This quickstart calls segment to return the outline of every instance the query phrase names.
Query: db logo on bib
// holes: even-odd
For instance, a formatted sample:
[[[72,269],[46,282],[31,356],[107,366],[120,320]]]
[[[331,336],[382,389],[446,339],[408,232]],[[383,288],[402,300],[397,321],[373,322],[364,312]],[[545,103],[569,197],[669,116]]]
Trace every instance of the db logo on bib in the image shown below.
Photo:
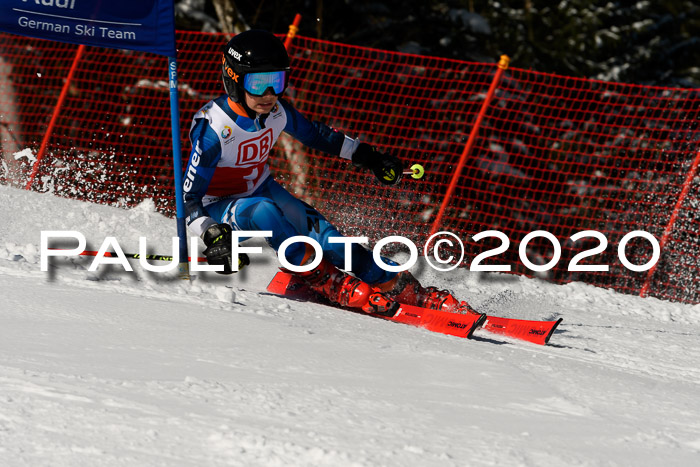
[[[263,134],[256,138],[241,142],[239,146],[237,165],[240,166],[246,166],[258,164],[266,159],[272,146],[273,138],[273,132],[271,128],[268,128]]]

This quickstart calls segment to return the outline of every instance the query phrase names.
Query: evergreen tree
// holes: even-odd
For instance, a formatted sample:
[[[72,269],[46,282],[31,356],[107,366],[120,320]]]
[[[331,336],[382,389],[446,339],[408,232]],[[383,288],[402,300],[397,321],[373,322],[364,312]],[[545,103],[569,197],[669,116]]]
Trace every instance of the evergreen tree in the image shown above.
[[[634,83],[690,87],[700,87],[700,6],[693,0],[640,1],[578,0],[561,0],[557,3],[541,0],[386,0],[382,1],[266,0],[215,0],[229,3],[229,18],[234,17],[237,24],[267,29],[278,33],[285,32],[297,12],[302,14],[300,34],[321,39],[377,48],[474,61],[496,61],[501,54],[510,55],[514,67],[573,76]],[[209,31],[217,15],[213,0],[179,0],[178,7],[180,28],[197,29],[198,24]],[[230,26],[220,26],[217,30],[229,30]]]

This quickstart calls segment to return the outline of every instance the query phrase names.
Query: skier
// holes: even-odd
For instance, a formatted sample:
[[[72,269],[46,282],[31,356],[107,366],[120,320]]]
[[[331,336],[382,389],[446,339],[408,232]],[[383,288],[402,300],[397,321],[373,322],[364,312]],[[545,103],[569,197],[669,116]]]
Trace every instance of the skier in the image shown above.
[[[449,292],[424,287],[408,272],[387,272],[374,262],[371,252],[357,244],[352,244],[352,275],[339,271],[345,262],[344,244],[329,242],[329,238],[342,236],[317,210],[288,192],[271,177],[268,162],[269,151],[283,131],[310,147],[351,161],[354,166],[371,170],[381,184],[396,185],[401,179],[403,167],[399,159],[318,122],[310,122],[282,97],[289,81],[290,63],[284,44],[271,33],[260,30],[250,30],[237,35],[224,46],[222,60],[222,75],[225,94],[209,102],[195,114],[190,131],[192,149],[185,173],[183,187],[188,228],[203,239],[207,261],[210,265],[224,265],[223,273],[232,273],[231,230],[267,230],[273,233],[266,241],[275,250],[288,238],[299,235],[310,237],[322,245],[323,257],[319,266],[308,272],[296,273],[313,289],[333,302],[372,313],[393,315],[400,303],[450,311],[469,311],[468,305],[457,301]],[[314,260],[314,250],[307,243],[297,242],[286,249],[286,258],[293,265],[305,265]],[[385,258],[387,264],[397,264]]]

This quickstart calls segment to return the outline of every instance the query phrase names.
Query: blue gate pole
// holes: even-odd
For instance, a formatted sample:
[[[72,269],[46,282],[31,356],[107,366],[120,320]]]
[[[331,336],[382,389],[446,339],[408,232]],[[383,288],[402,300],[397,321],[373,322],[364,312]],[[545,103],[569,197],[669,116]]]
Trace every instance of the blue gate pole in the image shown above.
[[[169,80],[171,115],[172,138],[173,148],[173,163],[175,190],[176,206],[177,233],[179,240],[179,255],[178,274],[181,279],[190,279],[189,263],[184,207],[182,163],[180,132],[179,105],[177,79],[177,69],[176,58],[172,57],[168,57]]]

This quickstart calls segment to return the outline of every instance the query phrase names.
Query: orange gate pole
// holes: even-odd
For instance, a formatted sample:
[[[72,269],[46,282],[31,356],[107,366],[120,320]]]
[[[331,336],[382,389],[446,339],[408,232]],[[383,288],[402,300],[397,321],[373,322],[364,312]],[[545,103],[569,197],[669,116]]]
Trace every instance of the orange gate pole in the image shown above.
[[[668,223],[664,231],[660,240],[660,252],[663,253],[664,248],[669,239],[671,233],[683,203],[687,196],[699,165],[700,165],[700,151],[699,149],[682,187],[682,190],[677,201]],[[651,284],[652,279],[658,264],[658,262],[648,271],[645,282],[642,287],[640,293],[640,297],[647,297]]]
[[[461,155],[456,169],[455,170],[436,217],[431,228],[430,235],[436,233],[441,223],[446,208],[456,187],[467,158],[476,139],[481,122],[492,99],[503,73],[508,67],[510,59],[507,55],[502,55],[498,64],[496,73],[481,108],[464,149]]]
[[[73,75],[77,67],[77,65],[84,51],[85,47],[83,44],[80,44],[77,50],[72,64],[61,91],[58,100],[54,109],[48,126],[42,141],[37,157],[35,161],[28,181],[25,187],[26,190],[30,190],[37,174],[43,158],[47,149],[48,143],[57,119],[71,83]]]
[[[301,20],[301,16],[298,12],[294,18],[293,22],[290,26],[285,40],[284,45],[287,50],[290,48],[292,41],[299,29],[299,24]]]

